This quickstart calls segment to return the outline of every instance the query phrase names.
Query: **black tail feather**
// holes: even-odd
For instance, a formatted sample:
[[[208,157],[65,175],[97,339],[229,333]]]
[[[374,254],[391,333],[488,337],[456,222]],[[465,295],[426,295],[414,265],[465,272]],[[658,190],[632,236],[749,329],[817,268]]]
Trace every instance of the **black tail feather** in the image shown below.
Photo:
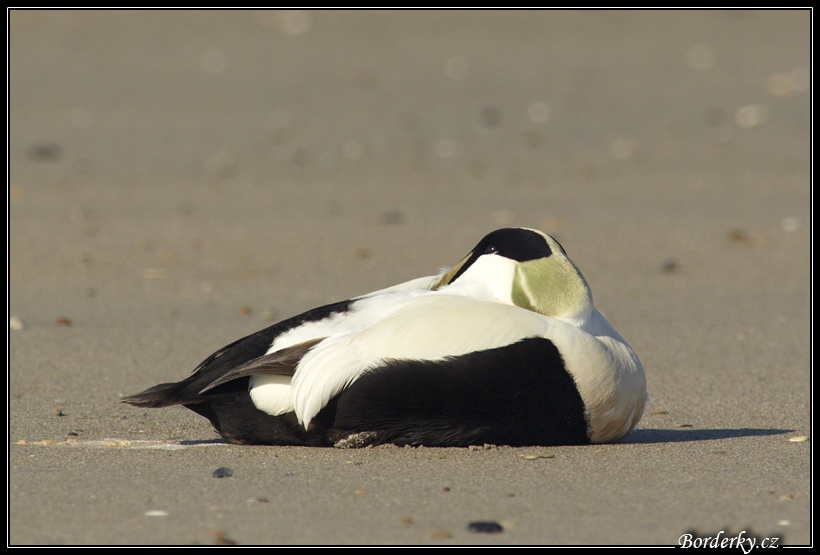
[[[122,398],[121,402],[133,405],[139,407],[158,408],[195,402],[201,401],[198,399],[191,399],[190,395],[186,394],[185,382],[178,382],[176,383],[165,383],[157,385],[137,394],[127,396]]]

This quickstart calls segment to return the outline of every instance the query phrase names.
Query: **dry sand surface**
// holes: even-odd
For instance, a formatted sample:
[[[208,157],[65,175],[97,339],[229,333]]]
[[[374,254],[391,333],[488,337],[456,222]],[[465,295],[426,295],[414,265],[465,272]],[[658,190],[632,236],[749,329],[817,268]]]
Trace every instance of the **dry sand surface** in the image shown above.
[[[810,434],[810,11],[580,11],[496,12],[16,11],[9,12],[9,350],[8,543],[20,544],[677,544],[681,535],[770,538],[789,544],[810,544],[811,441],[791,441]],[[512,225],[534,227],[555,235],[587,277],[599,308],[638,352],[647,370],[650,402],[637,430],[618,444],[576,447],[446,449],[382,447],[356,450],[233,446],[221,442],[205,420],[180,407],[153,411],[119,404],[120,396],[185,376],[207,355],[235,339],[304,310],[430,273],[456,262],[489,230]],[[473,522],[496,522],[501,532],[471,531]],[[233,469],[231,477],[212,477],[221,466]]]

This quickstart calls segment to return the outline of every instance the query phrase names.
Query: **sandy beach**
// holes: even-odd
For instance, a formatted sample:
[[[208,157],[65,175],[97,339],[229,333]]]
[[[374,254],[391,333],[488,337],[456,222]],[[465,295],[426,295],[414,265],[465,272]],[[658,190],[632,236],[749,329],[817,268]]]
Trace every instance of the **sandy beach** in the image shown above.
[[[811,11],[787,11],[26,11],[9,11],[9,201],[8,544],[13,545],[679,545],[683,538],[746,538],[789,545],[811,544]],[[209,354],[240,337],[308,309],[435,272],[459,261],[487,231],[508,226],[533,227],[555,236],[585,275],[598,308],[635,349],[646,369],[650,401],[636,431],[617,443],[593,446],[333,449],[228,445],[201,417],[182,408],[139,409],[119,403],[119,397],[184,377]]]

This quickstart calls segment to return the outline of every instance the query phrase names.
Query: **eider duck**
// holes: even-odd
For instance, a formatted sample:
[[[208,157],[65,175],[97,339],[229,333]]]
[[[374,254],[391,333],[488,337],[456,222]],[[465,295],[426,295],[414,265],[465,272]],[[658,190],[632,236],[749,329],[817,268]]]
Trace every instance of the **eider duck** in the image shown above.
[[[526,445],[561,445],[615,442],[632,431],[641,417],[647,396],[644,371],[636,354],[593,306],[592,295],[585,278],[553,237],[533,229],[507,228],[488,233],[454,268],[375,292],[310,310],[231,343],[208,357],[184,381],[158,385],[121,401],[140,407],[183,406],[207,418],[222,437],[231,443],[352,447],[388,443],[413,446]]]

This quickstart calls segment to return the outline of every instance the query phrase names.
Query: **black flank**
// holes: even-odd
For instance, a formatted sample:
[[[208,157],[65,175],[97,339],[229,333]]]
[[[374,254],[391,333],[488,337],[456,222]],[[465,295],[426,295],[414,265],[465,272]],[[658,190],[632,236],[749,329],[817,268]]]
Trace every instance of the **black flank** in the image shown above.
[[[366,373],[338,396],[332,426],[350,433],[377,432],[377,443],[393,443],[402,445],[453,446],[481,445],[486,443],[517,446],[589,444],[589,428],[582,399],[555,345],[546,338],[528,338],[509,346],[448,358],[443,361],[395,360]]]

